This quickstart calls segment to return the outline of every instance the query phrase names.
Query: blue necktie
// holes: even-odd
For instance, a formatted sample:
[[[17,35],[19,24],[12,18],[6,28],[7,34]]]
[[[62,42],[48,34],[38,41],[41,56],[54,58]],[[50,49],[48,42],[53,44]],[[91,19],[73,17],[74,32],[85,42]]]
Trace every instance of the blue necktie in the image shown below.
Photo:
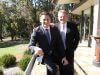
[[[46,33],[46,36],[48,40],[48,41],[50,45],[50,37],[49,30],[47,29],[45,29]]]

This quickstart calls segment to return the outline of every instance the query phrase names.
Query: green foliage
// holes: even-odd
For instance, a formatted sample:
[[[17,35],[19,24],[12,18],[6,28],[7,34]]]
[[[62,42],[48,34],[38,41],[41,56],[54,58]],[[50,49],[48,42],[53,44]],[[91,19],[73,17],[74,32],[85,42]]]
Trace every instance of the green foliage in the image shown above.
[[[0,12],[0,38],[2,41],[4,34],[5,36],[4,32],[5,34],[5,30],[6,26],[5,23],[6,23],[5,19],[4,14]]]
[[[25,50],[27,51],[24,51],[24,56],[28,56],[26,55],[32,56],[32,54],[29,50]]]
[[[2,66],[2,62],[0,57],[0,66]]]
[[[52,0],[38,0],[34,2],[36,4],[35,7],[38,11],[52,11],[54,8],[54,3],[53,5]]]
[[[18,72],[13,75],[24,75],[22,73]]]
[[[24,18],[18,18],[17,20],[18,32],[17,33],[20,37],[25,38],[29,37],[29,32],[27,31],[29,31],[27,27],[28,27],[28,23],[25,21],[28,21]]]
[[[15,56],[10,54],[5,54],[7,55],[2,56],[1,61],[2,61],[2,65],[5,67],[9,67],[15,64],[16,62],[16,57]]]
[[[3,55],[7,54],[11,54],[17,56],[17,55],[21,55],[22,56],[23,55],[25,50],[26,50],[28,41],[11,41],[7,40],[9,41],[7,42],[0,43],[0,59]],[[19,59],[19,58],[18,57],[18,59]],[[1,61],[0,60],[0,62],[1,62]]]
[[[20,67],[24,72],[27,67],[29,62],[30,62],[31,56],[24,56],[20,61],[18,64],[19,68]]]
[[[0,0],[0,40],[2,41],[3,38],[1,37],[10,36],[11,36],[12,40],[16,40],[16,37],[28,39],[26,38],[29,38],[30,30],[31,32],[34,22],[34,21],[36,17],[33,16],[35,16],[33,12],[34,12],[33,7],[32,0],[6,0],[2,1]],[[20,20],[20,24],[19,22]]]
[[[56,8],[54,9],[58,11],[63,9],[69,11],[70,5],[68,4],[58,4],[54,7]]]
[[[0,67],[0,75],[3,75],[3,71]]]

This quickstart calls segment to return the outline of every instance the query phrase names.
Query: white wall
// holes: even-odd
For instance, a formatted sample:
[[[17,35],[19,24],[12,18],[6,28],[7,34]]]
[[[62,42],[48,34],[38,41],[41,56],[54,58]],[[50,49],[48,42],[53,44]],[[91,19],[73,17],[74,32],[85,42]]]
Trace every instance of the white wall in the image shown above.
[[[93,36],[95,36],[100,35],[100,29],[97,27],[100,27],[100,0],[95,0],[94,4],[95,2],[94,6],[94,10],[93,13],[94,11],[93,17],[94,15],[93,20]],[[92,45],[91,43],[93,50],[95,50],[96,43],[93,37],[92,40]]]

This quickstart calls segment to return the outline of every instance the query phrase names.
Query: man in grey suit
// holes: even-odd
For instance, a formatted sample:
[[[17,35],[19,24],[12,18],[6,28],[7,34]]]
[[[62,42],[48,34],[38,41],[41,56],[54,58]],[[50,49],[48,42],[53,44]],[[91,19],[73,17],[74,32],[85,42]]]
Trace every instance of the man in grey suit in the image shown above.
[[[56,75],[56,67],[55,62],[60,62],[62,63],[63,61],[63,65],[64,65],[68,64],[67,60],[66,60],[64,48],[61,38],[60,33],[57,27],[51,26],[50,27],[51,19],[50,15],[46,12],[42,12],[40,16],[40,19],[41,25],[33,29],[33,33],[32,33],[29,45],[29,49],[35,54],[40,56],[44,56],[43,57],[42,63],[46,64],[48,72],[47,71],[48,75]]]
[[[79,41],[79,33],[77,27],[78,26],[74,23],[68,21],[68,12],[64,10],[59,10],[58,15],[59,24],[58,22],[56,25],[60,31],[60,32],[62,39],[65,51],[66,57],[68,64],[67,65],[63,65],[61,62],[60,67],[61,75],[74,75],[74,52],[76,49],[78,45]]]

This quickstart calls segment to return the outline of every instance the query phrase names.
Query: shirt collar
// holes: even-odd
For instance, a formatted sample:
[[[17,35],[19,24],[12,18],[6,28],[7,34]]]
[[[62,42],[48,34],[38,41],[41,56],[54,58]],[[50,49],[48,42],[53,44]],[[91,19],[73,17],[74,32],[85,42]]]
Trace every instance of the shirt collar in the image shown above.
[[[50,26],[47,27],[49,28],[45,28],[42,24],[43,29],[50,29]]]
[[[64,27],[62,26],[67,27],[67,22],[63,24],[60,23],[59,25],[59,29],[62,29]]]
[[[63,25],[67,25],[67,22],[63,24],[60,23],[60,27]]]

